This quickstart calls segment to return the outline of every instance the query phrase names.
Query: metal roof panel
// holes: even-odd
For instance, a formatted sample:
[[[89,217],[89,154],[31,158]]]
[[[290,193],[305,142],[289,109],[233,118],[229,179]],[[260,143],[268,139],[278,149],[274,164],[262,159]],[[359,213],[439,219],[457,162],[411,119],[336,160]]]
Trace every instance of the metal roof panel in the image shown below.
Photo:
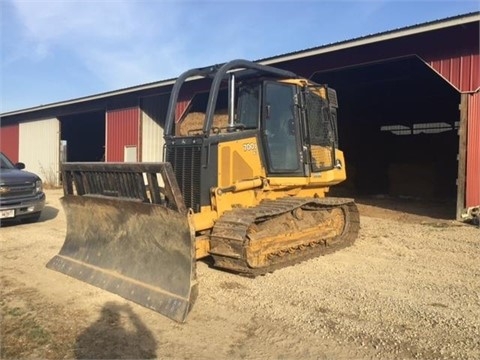
[[[337,42],[275,56],[256,60],[254,61],[265,65],[269,65],[290,60],[327,53],[349,48],[411,35],[465,24],[475,22],[480,22],[480,12],[471,12],[473,13],[464,14],[396,29]],[[0,114],[1,117],[11,116],[41,110],[85,102],[133,92],[145,90],[174,84],[176,78],[172,78],[129,87],[88,96],[18,110],[11,111]]]

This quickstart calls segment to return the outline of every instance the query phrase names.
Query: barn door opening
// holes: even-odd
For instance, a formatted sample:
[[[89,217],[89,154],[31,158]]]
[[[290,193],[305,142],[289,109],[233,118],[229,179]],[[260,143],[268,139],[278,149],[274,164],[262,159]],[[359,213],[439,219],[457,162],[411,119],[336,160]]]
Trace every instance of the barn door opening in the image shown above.
[[[441,218],[455,218],[456,205],[458,165],[457,158],[459,143],[458,137],[460,93],[417,57],[413,56],[315,74],[313,81],[327,83],[337,90],[340,105],[338,115],[339,146],[345,153],[348,182],[332,191],[340,191],[354,197],[386,198],[396,201],[397,205],[406,200],[420,204],[423,200],[445,204]]]

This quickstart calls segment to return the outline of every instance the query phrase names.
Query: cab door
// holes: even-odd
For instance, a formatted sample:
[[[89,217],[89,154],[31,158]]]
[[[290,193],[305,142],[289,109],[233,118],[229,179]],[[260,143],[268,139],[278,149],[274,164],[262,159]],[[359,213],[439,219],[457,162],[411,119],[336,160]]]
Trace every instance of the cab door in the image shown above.
[[[262,132],[264,147],[267,163],[267,170],[270,175],[287,176],[303,176],[303,157],[300,142],[301,136],[300,132],[298,107],[296,106],[297,88],[295,85],[266,81],[264,85],[262,116]]]

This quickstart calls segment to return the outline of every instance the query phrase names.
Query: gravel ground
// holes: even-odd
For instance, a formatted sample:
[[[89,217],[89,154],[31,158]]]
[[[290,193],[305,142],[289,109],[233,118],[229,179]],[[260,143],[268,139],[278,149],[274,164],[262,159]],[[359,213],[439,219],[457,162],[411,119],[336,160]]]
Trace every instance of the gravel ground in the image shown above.
[[[360,236],[354,246],[337,253],[319,258],[260,277],[251,279],[209,268],[206,263],[199,262],[197,267],[200,286],[200,295],[185,324],[177,324],[156,313],[109,293],[45,268],[45,263],[59,251],[65,235],[65,219],[58,199],[61,194],[58,189],[47,192],[48,204],[40,223],[0,227],[1,305],[2,315],[1,358],[87,358],[250,359],[480,359],[480,230],[469,225],[370,206],[360,206],[361,220]]]

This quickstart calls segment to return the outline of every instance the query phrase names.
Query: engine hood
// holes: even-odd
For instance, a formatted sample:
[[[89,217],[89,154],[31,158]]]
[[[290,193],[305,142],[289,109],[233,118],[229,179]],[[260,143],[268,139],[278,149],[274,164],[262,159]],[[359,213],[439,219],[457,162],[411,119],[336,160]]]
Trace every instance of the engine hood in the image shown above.
[[[15,169],[0,169],[0,184],[5,185],[3,184],[21,183],[30,182],[34,182],[41,179],[38,176],[32,173],[26,171]]]

